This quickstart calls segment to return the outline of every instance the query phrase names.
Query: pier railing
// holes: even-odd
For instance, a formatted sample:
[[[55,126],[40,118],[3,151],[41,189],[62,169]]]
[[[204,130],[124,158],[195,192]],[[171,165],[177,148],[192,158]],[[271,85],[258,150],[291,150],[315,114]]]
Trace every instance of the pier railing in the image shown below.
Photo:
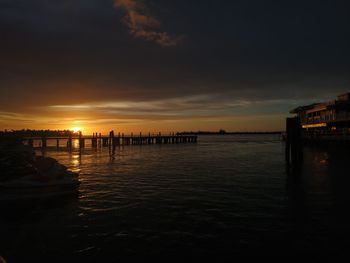
[[[167,144],[176,144],[193,143],[197,143],[197,135],[179,135],[175,134],[165,135],[161,135],[161,133],[156,134],[156,135],[149,133],[145,135],[141,133],[137,135],[132,134],[130,135],[126,135],[122,133],[115,134],[112,130],[109,135],[101,135],[101,133],[95,133],[92,135],[87,136],[83,136],[81,133],[77,136],[67,136],[45,137],[27,137],[23,138],[24,142],[34,148],[48,148],[48,141],[54,141],[55,146],[51,147],[62,148],[74,148],[75,144],[79,148],[86,148],[86,141],[90,141],[92,148],[108,147],[112,147],[130,145],[144,145]],[[61,144],[64,142],[64,145]]]

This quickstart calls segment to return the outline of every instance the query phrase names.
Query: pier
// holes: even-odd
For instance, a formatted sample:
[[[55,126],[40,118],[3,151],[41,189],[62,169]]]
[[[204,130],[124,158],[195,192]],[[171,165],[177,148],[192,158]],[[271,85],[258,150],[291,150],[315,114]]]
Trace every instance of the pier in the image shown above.
[[[103,135],[100,133],[94,133],[93,135],[83,136],[81,132],[77,135],[73,136],[37,137],[27,137],[23,138],[24,143],[34,148],[49,148],[48,143],[53,141],[55,146],[50,146],[50,148],[54,147],[58,149],[62,148],[73,149],[75,144],[79,148],[85,148],[87,144],[86,142],[89,141],[91,142],[91,148],[101,148],[105,147],[114,148],[118,146],[137,145],[149,145],[170,144],[174,144],[197,143],[197,135],[180,135],[173,133],[169,135],[162,135],[161,133],[155,134],[148,133],[147,135],[140,133],[135,136],[132,132],[129,136],[122,133],[115,134],[113,130],[107,135]],[[77,144],[72,143],[75,141]]]

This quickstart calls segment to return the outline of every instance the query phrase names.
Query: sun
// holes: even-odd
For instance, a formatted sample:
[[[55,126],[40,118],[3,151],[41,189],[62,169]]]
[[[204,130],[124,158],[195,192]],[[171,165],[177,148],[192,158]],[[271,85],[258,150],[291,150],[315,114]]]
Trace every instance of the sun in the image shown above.
[[[81,128],[79,127],[74,127],[70,129],[75,133],[82,131],[81,130]]]

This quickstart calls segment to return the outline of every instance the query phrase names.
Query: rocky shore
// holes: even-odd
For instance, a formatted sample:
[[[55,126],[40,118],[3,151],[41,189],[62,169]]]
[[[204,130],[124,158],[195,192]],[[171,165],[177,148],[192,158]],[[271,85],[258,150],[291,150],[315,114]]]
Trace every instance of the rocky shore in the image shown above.
[[[49,157],[36,156],[32,148],[23,144],[20,139],[5,139],[1,138],[0,143],[0,187],[10,187],[31,185],[32,186],[41,186],[62,184],[71,185],[75,185],[79,184],[78,178],[78,174],[70,171],[63,165],[59,163],[54,159]]]

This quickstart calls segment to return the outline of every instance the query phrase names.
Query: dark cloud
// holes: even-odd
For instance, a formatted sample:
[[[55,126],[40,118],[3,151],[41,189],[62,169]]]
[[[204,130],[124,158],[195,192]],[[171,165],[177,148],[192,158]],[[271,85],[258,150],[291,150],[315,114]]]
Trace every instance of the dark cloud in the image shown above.
[[[183,36],[173,36],[167,32],[161,31],[159,29],[161,26],[161,22],[156,18],[147,13],[147,9],[144,3],[138,0],[115,0],[116,6],[119,9],[123,9],[126,13],[124,20],[129,29],[131,34],[136,37],[144,39],[148,41],[154,42],[164,47],[169,47],[178,45],[182,40]]]
[[[149,103],[157,101],[181,100],[187,102],[173,105],[174,111],[183,116],[209,116],[209,112],[201,113],[200,108],[207,108],[214,116],[238,113],[256,114],[260,112],[282,113],[295,104],[332,98],[339,93],[349,90],[350,50],[349,3],[345,1],[264,1],[252,0],[238,1],[154,0],[150,1],[126,0],[0,0],[0,87],[1,91],[0,110],[10,116],[14,112],[40,113],[40,107],[59,105],[75,105],[112,102]],[[202,104],[188,99],[201,96],[206,98]],[[246,101],[250,103],[232,108],[238,101]],[[170,108],[162,109],[171,114]]]

